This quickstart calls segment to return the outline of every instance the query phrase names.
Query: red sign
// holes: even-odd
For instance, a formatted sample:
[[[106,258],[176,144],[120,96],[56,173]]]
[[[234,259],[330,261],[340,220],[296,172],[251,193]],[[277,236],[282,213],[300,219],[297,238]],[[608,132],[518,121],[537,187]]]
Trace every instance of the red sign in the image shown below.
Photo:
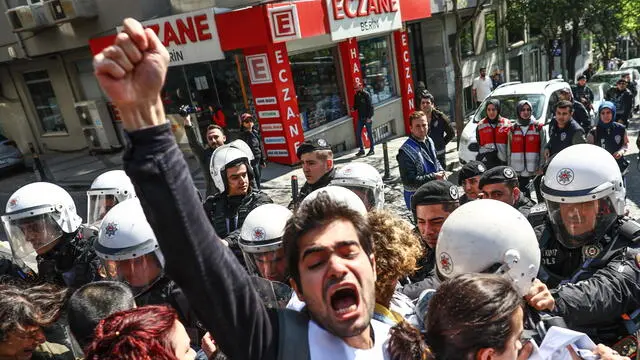
[[[415,109],[415,105],[414,100],[415,96],[415,92],[413,88],[413,81],[411,68],[410,53],[408,41],[408,32],[400,30],[394,32],[394,37],[396,57],[398,66],[400,87],[405,127],[406,134],[410,132],[409,116]]]
[[[268,9],[268,13],[272,37],[273,42],[278,42],[301,38],[300,26],[298,16],[297,8],[295,4],[290,5],[272,7]]]
[[[361,71],[360,57],[358,44],[356,38],[351,38],[339,43],[339,48],[344,69],[344,75],[347,92],[347,104],[349,109],[353,109],[354,104],[353,102],[355,94],[355,84],[364,84]],[[365,128],[364,126],[360,135],[365,147],[370,147],[370,142]],[[357,111],[352,111],[351,114],[353,119],[353,123],[356,134],[357,133],[359,117]]]
[[[298,106],[286,46],[283,42],[264,46],[245,49],[244,53],[250,75],[251,90],[254,98],[256,111],[261,127],[267,157],[270,161],[290,165],[298,162],[296,154],[297,147],[305,140],[301,124]]]

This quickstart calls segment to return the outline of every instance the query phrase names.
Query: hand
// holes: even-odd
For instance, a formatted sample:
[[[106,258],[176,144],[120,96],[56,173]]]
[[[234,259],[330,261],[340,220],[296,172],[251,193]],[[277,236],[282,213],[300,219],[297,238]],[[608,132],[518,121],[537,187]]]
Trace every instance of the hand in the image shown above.
[[[616,159],[620,159],[623,155],[624,154],[620,151],[618,151],[614,153],[613,156]]]
[[[229,247],[229,245],[228,241],[222,239],[220,240],[225,246]]]
[[[555,307],[555,301],[549,290],[546,285],[539,280],[535,279],[529,291],[524,298],[530,306],[539,311],[546,310],[552,311]]]
[[[532,341],[527,341],[519,352],[518,355],[517,360],[524,360],[528,359],[531,355],[533,351],[534,348],[532,343],[530,342]]]
[[[266,162],[263,162],[260,164],[261,168],[266,168],[267,164]]]
[[[125,129],[131,131],[165,123],[164,111],[160,96],[160,92],[163,85],[169,62],[169,54],[152,29],[144,29],[139,22],[128,17],[124,22],[124,30],[117,35],[115,44],[106,48],[94,57],[95,74],[103,90],[120,111]]]
[[[444,180],[446,176],[446,173],[444,171],[440,171],[435,174],[436,179],[439,180]]]
[[[206,353],[207,358],[211,358],[217,351],[218,349],[210,333],[208,332],[202,337],[201,342],[201,346],[202,350]]]
[[[591,351],[595,354],[599,355],[601,360],[628,360],[631,358],[627,357],[621,356],[614,350],[602,344],[598,344],[596,348]]]
[[[184,126],[187,127],[187,126],[190,127],[192,126],[191,115],[189,114],[187,114],[185,118],[184,116]]]

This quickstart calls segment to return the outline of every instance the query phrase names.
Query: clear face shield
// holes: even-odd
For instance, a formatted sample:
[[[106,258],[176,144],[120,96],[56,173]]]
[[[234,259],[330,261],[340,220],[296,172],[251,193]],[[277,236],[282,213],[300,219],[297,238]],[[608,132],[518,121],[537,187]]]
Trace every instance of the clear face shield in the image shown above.
[[[27,257],[35,252],[39,255],[45,254],[57,244],[57,240],[63,235],[63,231],[57,223],[50,211],[50,208],[26,211],[20,214],[11,214],[2,216],[4,228],[9,240],[14,257],[22,259]]]
[[[559,242],[567,248],[578,248],[589,244],[593,244],[603,236],[607,232],[618,216],[610,198],[606,197],[600,199],[577,203],[562,203],[546,200],[552,226]]]
[[[363,202],[367,210],[370,211],[382,208],[382,201],[380,201],[379,196],[376,192],[374,188],[362,186],[342,184],[338,184],[336,185],[344,187],[355,193]]]
[[[95,225],[101,221],[109,210],[119,203],[115,195],[115,190],[99,190],[91,191],[91,190],[87,192],[88,199],[87,210],[87,223],[91,225]]]
[[[248,252],[243,250],[244,259],[249,273],[276,282],[287,283],[286,274],[286,262],[284,249],[281,247],[270,251],[260,252]]]
[[[130,259],[115,260],[111,259],[105,259],[101,257],[102,268],[100,270],[100,275],[106,279],[123,282],[130,286],[134,295],[138,295],[142,293],[152,286],[156,281],[162,277],[163,273],[163,265],[162,256],[157,249],[147,254]]]

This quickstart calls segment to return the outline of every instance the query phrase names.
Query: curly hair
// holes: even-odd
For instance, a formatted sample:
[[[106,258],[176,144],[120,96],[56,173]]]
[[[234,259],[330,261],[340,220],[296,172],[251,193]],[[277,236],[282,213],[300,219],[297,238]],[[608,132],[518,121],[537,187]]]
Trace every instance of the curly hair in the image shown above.
[[[69,295],[68,289],[63,288],[50,284],[46,284],[28,287],[26,285],[8,284],[0,284],[0,326],[0,343],[6,340],[9,334],[13,332],[23,332],[27,327],[32,326],[44,327],[53,324],[60,316]]]
[[[419,330],[414,327],[404,320],[392,327],[389,332],[388,345],[389,356],[391,360],[428,360],[435,359],[430,351]]]
[[[370,212],[368,219],[370,224],[376,257],[376,270],[377,274],[376,287],[376,301],[382,305],[388,306],[399,278],[412,273],[417,269],[417,263],[424,250],[420,242],[409,223],[389,212],[384,210]]]
[[[134,359],[145,360],[177,360],[170,340],[172,330],[178,317],[175,310],[167,306],[159,306],[155,305],[141,307],[115,313],[100,321],[94,333],[94,340],[85,350],[85,359],[90,360]]]

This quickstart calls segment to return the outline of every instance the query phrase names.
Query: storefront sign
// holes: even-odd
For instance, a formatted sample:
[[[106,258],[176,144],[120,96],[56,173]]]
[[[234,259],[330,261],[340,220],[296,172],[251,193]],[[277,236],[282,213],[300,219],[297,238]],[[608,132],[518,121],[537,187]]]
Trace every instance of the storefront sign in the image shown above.
[[[402,23],[400,5],[400,0],[326,0],[329,14],[328,15],[332,40],[336,41],[354,37],[386,32],[402,28]]]
[[[267,54],[259,54],[255,55],[245,56],[251,84],[259,84],[270,83],[272,82],[272,78],[268,59]]]
[[[267,150],[267,156],[270,157],[288,157],[289,155],[288,151],[286,150]]]
[[[264,123],[260,125],[262,132],[279,132],[283,131],[283,127],[282,124],[278,123],[275,123],[265,124]]]
[[[408,33],[405,31],[395,31],[394,36],[395,50],[399,73],[400,90],[401,94],[405,128],[406,133],[410,132],[409,116],[415,109],[415,92],[413,88],[413,81],[411,68],[410,53],[408,39]]]
[[[169,52],[170,58],[170,66],[184,65],[194,63],[225,59],[224,54],[221,48],[214,15],[214,9],[206,9],[142,22],[144,27],[153,29]],[[118,32],[122,31],[124,27],[117,27]]]
[[[272,39],[274,43],[301,38],[301,34],[297,8],[295,4],[272,7],[268,9],[268,14],[271,31]]]
[[[280,116],[280,114],[278,110],[270,110],[266,111],[259,111],[258,114],[259,118],[263,119],[266,118],[279,118]]]
[[[256,98],[255,101],[257,105],[273,105],[277,103],[277,102],[276,98],[272,96],[273,97],[266,97]]]
[[[267,144],[284,144],[286,143],[285,138],[284,136],[280,136],[278,137],[265,137],[264,139],[264,143]]]

